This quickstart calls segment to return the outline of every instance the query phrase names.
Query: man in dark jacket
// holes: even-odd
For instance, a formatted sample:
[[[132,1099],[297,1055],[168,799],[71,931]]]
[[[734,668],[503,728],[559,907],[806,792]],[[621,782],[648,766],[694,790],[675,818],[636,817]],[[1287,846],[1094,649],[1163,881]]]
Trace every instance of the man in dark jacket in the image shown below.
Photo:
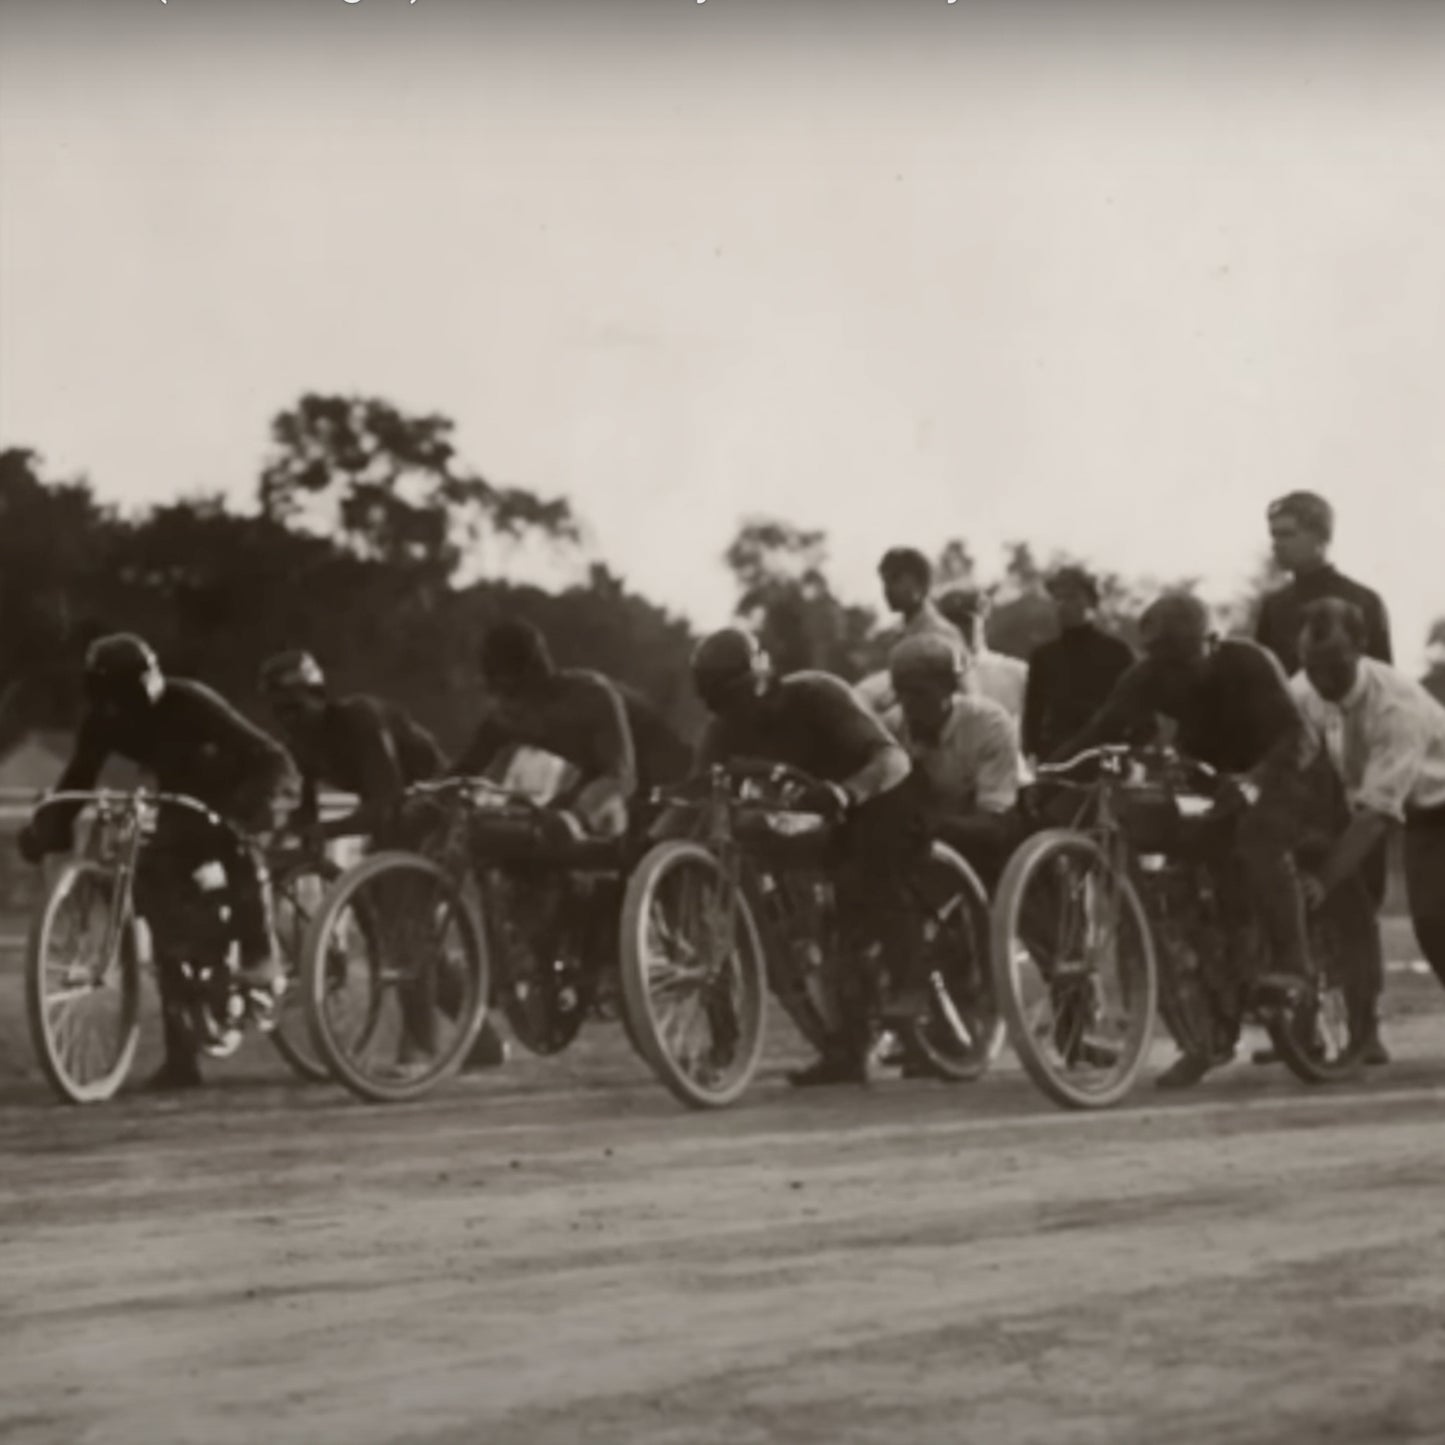
[[[1060,631],[1058,637],[1037,647],[1030,659],[1022,720],[1022,746],[1025,756],[1039,760],[1048,757],[1065,741],[1083,728],[1108,698],[1116,682],[1135,661],[1133,652],[1123,640],[1101,629],[1096,621],[1100,594],[1095,579],[1081,567],[1069,566],[1054,572],[1047,585],[1056,610]]]
[[[193,680],[164,676],[149,644],[132,634],[98,638],[87,652],[84,677],[86,702],[73,753],[56,786],[59,792],[92,790],[109,756],[123,756],[152,775],[157,789],[194,798],[249,835],[264,835],[282,828],[299,800],[300,780],[289,753],[212,690]],[[152,1087],[191,1087],[200,1083],[195,1045],[181,1021],[172,971],[176,902],[194,888],[196,871],[212,861],[223,865],[231,889],[240,954],[240,981],[259,1007],[267,1008],[281,986],[282,972],[270,916],[267,875],[261,858],[233,834],[187,812],[162,811],[155,834],[143,853],[136,881],[136,902],[156,941],[164,1018],[165,1061]],[[75,801],[44,807],[22,831],[17,842],[23,857],[32,862],[70,847],[74,820],[82,805]]]
[[[1204,604],[1189,594],[1166,594],[1148,607],[1139,620],[1145,656],[1123,675],[1096,716],[1058,751],[1060,761],[1096,744],[1126,741],[1135,727],[1156,713],[1175,720],[1178,750],[1228,776],[1219,799],[1222,818],[1233,816],[1231,846],[1269,942],[1272,958],[1269,970],[1254,981],[1255,988],[1284,992],[1307,973],[1309,956],[1303,901],[1291,853],[1316,821],[1327,816],[1338,789],[1323,755],[1314,755],[1309,729],[1277,660],[1250,640],[1215,637]],[[1237,1003],[1216,1019],[1220,1034],[1213,1053],[1185,1054],[1158,1081],[1161,1087],[1191,1087],[1212,1068],[1232,1057],[1242,1021]]]
[[[1393,660],[1386,605],[1375,591],[1339,572],[1327,559],[1335,524],[1334,510],[1325,498],[1300,490],[1276,499],[1266,510],[1275,562],[1292,576],[1290,582],[1263,598],[1256,629],[1256,641],[1276,655],[1287,675],[1293,677],[1301,667],[1300,639],[1308,608],[1315,602],[1334,599],[1357,607],[1364,624],[1364,655],[1389,665]],[[1388,844],[1382,841],[1361,869],[1362,880],[1377,909],[1382,906],[1388,883]],[[1386,1063],[1384,1047],[1374,1040],[1366,1051],[1367,1063]],[[1277,1055],[1273,1049],[1263,1049],[1255,1055],[1257,1063],[1275,1062]]]
[[[1387,664],[1393,662],[1388,615],[1381,597],[1371,589],[1339,572],[1327,559],[1335,522],[1332,506],[1323,498],[1310,492],[1293,492],[1271,503],[1267,513],[1274,559],[1280,567],[1291,574],[1291,581],[1265,597],[1260,609],[1255,640],[1276,655],[1288,676],[1293,676],[1300,668],[1299,641],[1307,605],[1323,599],[1336,599],[1355,605],[1364,617],[1367,655]]]
[[[373,834],[390,822],[409,785],[441,776],[447,763],[435,739],[399,706],[364,693],[338,698],[330,695],[322,668],[311,654],[295,649],[269,658],[261,668],[260,687],[303,774],[303,793],[294,823],[315,828],[326,838]],[[358,797],[359,806],[353,813],[322,825],[319,818],[319,790],[326,783]]]

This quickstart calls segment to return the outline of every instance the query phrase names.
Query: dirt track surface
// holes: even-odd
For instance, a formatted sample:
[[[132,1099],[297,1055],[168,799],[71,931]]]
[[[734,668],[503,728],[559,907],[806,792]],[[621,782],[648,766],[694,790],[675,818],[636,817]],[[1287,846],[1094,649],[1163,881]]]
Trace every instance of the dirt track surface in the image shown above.
[[[1010,1445],[1445,1441],[1445,1065],[1445,1020],[1435,1016],[1396,1028],[1397,1066],[1359,1087],[1307,1091],[1279,1070],[1239,1066],[1186,1098],[1165,1100],[1146,1087],[1125,1110],[1087,1117],[1053,1111],[1013,1068],[967,1089],[902,1081],[799,1098],[771,1077],[737,1111],[703,1117],[679,1111],[603,1028],[574,1057],[464,1081],[412,1108],[366,1108],[328,1087],[286,1086],[260,1051],[207,1094],[173,1102],[134,1097],[88,1112],[52,1107],[32,1084],[9,1086],[0,1113],[0,1439],[19,1442],[284,1442],[677,1445],[882,1442]]]

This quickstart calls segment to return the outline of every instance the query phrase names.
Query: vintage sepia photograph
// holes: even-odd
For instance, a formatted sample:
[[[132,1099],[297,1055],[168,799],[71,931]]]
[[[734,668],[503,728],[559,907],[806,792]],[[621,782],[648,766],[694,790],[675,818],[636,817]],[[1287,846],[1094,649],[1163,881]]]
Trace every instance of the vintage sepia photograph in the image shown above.
[[[0,0],[0,1445],[1445,1445],[1445,2],[1415,0]]]

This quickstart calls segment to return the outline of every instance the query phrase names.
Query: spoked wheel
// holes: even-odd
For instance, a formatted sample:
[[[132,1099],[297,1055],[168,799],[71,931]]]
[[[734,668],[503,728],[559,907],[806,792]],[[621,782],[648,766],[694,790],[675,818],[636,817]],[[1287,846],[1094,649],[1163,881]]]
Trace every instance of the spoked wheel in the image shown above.
[[[299,1078],[318,1083],[330,1079],[330,1070],[311,1040],[302,978],[305,941],[312,918],[321,906],[326,888],[340,876],[340,868],[328,859],[312,859],[278,871],[273,880],[275,929],[288,982],[270,1038],[277,1051]],[[344,986],[344,970],[330,982]]]
[[[743,890],[730,882],[717,858],[699,843],[668,840],[646,854],[629,880],[624,901],[620,941],[620,973],[630,1032],[645,1060],[676,1099],[693,1108],[726,1107],[742,1096],[757,1068],[763,1047],[767,991],[764,952],[757,924]]]
[[[756,886],[745,885],[768,965],[767,989],[781,1006],[804,1041],[823,1054],[843,1024],[836,961],[844,949],[838,929],[819,908],[816,895],[817,875],[801,871],[756,876]],[[807,920],[814,933],[806,949],[797,949],[791,941],[790,920]]]
[[[992,911],[992,964],[997,999],[1018,1057],[1037,1086],[1060,1106],[1084,1109],[1110,1107],[1128,1095],[1145,1061],[1151,1041],[1158,986],[1154,949],[1143,905],[1129,877],[1112,865],[1099,845],[1083,833],[1051,829],[1032,836],[1012,857],[1003,874]]]
[[[369,857],[344,874],[329,891],[307,934],[303,963],[303,989],[311,1041],[331,1074],[361,1098],[378,1102],[402,1102],[420,1098],[459,1071],[484,1023],[490,983],[489,959],[483,929],[460,890],[440,866],[417,854],[385,851]]]
[[[1357,1078],[1362,1070],[1359,1047],[1361,1031],[1358,1026],[1370,1002],[1366,980],[1358,964],[1360,944],[1350,945],[1358,930],[1347,929],[1338,918],[1318,914],[1312,917],[1309,942],[1312,968],[1309,990],[1271,1018],[1267,1029],[1280,1058],[1297,1078],[1309,1084],[1323,1084]],[[1372,916],[1363,926],[1374,927]]]
[[[500,954],[497,1004],[502,1008],[515,1039],[531,1053],[542,1056],[557,1054],[574,1042],[589,1013],[597,981],[585,955],[585,923],[563,877],[550,873],[537,876],[497,871],[487,880],[487,914]]]
[[[1215,946],[1223,928],[1219,919],[1199,913],[1197,884],[1191,875],[1162,879],[1145,873],[1144,882],[1160,975],[1160,1015],[1183,1056],[1211,1057],[1220,1043],[1220,1006],[1216,996],[1226,954],[1245,955],[1251,942],[1234,931],[1225,934],[1225,943]]]
[[[61,868],[31,928],[26,955],[26,1005],[31,1041],[46,1079],[61,1098],[72,1103],[100,1103],[113,1097],[128,1076],[139,1038],[140,976],[133,917],[118,897],[115,873],[94,860],[68,862]]]
[[[925,947],[929,965],[930,1017],[915,1028],[913,1041],[941,1075],[956,1082],[980,1079],[1002,1048],[1007,1030],[996,1003],[989,957],[990,906],[986,890],[974,870],[955,850],[935,841],[917,893],[924,909]]]

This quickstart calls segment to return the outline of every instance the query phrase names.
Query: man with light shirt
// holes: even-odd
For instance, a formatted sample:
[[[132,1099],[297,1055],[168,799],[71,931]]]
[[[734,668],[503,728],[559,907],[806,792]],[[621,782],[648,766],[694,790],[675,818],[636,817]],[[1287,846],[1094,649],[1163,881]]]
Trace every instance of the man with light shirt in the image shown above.
[[[965,639],[954,624],[943,616],[931,596],[933,569],[927,558],[913,547],[894,547],[884,554],[878,568],[887,605],[900,619],[901,638],[927,635],[941,637],[961,654],[966,648]],[[896,705],[897,699],[893,689],[889,671],[885,668],[862,679],[854,688],[855,695],[880,718]]]
[[[1393,825],[1403,824],[1407,895],[1415,934],[1431,968],[1445,985],[1445,708],[1419,684],[1385,663],[1366,655],[1370,640],[1369,626],[1361,610],[1347,601],[1329,598],[1307,606],[1299,644],[1303,670],[1291,683],[1303,712],[1321,735],[1343,780],[1353,816],[1317,873],[1303,882],[1306,899],[1313,906],[1358,873]]]
[[[969,690],[1000,705],[1016,721],[1022,715],[1029,670],[1027,664],[1016,658],[992,650],[987,642],[986,623],[991,606],[987,593],[977,588],[959,588],[944,594],[938,601],[938,610],[962,635],[970,660],[967,683]]]
[[[1010,821],[1020,785],[1021,765],[1016,724],[1000,704],[968,691],[964,674],[966,663],[945,639],[930,634],[903,639],[890,655],[890,674],[898,702],[884,717],[885,724],[908,752],[925,811],[938,837],[958,848],[991,890],[1005,864],[1013,835]]]

